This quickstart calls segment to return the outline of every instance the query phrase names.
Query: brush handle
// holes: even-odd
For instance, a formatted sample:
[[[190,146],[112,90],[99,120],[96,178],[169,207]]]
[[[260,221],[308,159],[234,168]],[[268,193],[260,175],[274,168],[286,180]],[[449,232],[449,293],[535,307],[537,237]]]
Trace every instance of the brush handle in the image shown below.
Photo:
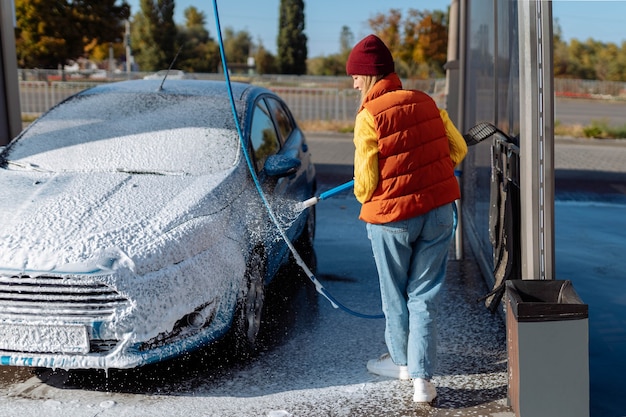
[[[345,183],[320,194],[319,199],[323,200],[349,188],[353,187],[354,183],[354,179],[350,181]]]

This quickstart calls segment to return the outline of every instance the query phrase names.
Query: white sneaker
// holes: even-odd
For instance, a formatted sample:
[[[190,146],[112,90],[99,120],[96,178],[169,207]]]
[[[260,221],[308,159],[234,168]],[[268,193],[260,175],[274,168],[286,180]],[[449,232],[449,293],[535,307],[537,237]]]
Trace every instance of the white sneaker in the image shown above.
[[[437,396],[436,388],[430,381],[421,378],[413,379],[414,391],[413,401],[421,403],[431,403]]]
[[[389,353],[385,353],[377,359],[372,359],[367,362],[367,368],[369,372],[382,376],[404,380],[410,379],[407,366],[399,366],[394,363],[390,357]]]

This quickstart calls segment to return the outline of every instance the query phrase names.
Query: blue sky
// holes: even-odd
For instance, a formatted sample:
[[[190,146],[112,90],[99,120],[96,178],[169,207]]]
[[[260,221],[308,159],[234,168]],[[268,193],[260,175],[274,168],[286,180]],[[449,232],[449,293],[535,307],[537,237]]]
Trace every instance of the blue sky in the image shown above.
[[[369,18],[379,13],[387,13],[392,7],[404,11],[410,8],[421,10],[445,10],[451,0],[307,0],[305,4],[305,32],[308,38],[309,57],[334,54],[338,51],[341,28],[345,25],[351,29],[356,41],[370,33],[367,23]],[[626,1],[588,1],[554,0],[553,5],[553,16],[557,18],[566,40],[576,38],[583,41],[589,38],[605,42],[611,42],[621,45],[622,41],[626,41],[626,26],[623,22],[626,11]],[[217,0],[222,31],[228,27],[249,32],[256,43],[261,42],[266,49],[275,54],[280,0]],[[215,39],[216,29],[212,0],[195,1],[191,0],[176,0],[175,19],[177,23],[184,23],[183,10],[192,5],[205,13],[209,32]],[[139,9],[139,0],[127,0],[135,14]]]

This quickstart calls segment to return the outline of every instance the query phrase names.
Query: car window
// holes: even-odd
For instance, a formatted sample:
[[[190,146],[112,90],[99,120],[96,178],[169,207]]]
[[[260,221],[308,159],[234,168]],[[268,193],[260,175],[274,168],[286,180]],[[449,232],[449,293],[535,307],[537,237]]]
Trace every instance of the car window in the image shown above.
[[[255,106],[252,120],[250,137],[256,162],[257,171],[260,171],[263,167],[267,157],[277,153],[280,148],[278,137],[267,106],[263,100],[259,100]]]
[[[271,110],[271,111],[280,133],[283,144],[292,132],[294,128],[291,118],[282,104],[277,100],[272,98],[268,98],[267,101]]]

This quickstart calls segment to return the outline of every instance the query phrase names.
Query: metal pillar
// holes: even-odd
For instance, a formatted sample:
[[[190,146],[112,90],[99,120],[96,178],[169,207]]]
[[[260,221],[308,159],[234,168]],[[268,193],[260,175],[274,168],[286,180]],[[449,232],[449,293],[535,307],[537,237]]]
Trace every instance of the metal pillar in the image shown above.
[[[554,140],[553,65],[551,41],[552,37],[552,7],[550,1],[519,1],[518,5],[520,96],[520,163],[521,237],[522,279],[554,279]]]
[[[19,100],[19,92],[17,72],[17,65],[15,45],[13,1],[0,1],[0,146],[6,145],[13,138],[22,130],[21,121],[21,112]]]
[[[445,65],[446,75],[446,88],[445,92],[446,102],[446,108],[451,119],[457,128],[462,132],[466,130],[463,125],[463,112],[462,108],[464,99],[462,94],[463,88],[463,80],[461,68],[461,58],[462,48],[460,48],[461,39],[460,18],[461,14],[460,7],[460,0],[451,0],[450,3],[448,27],[449,26],[447,56],[447,61]],[[462,260],[464,256],[463,251],[463,230],[462,199],[456,201],[458,218],[457,227],[455,234],[455,260]],[[463,189],[463,173],[462,164],[456,172],[460,187]]]

